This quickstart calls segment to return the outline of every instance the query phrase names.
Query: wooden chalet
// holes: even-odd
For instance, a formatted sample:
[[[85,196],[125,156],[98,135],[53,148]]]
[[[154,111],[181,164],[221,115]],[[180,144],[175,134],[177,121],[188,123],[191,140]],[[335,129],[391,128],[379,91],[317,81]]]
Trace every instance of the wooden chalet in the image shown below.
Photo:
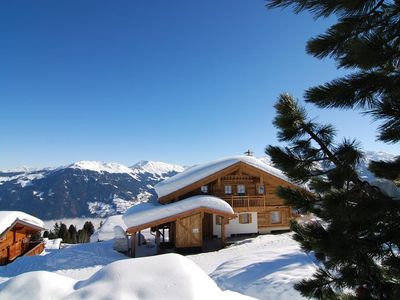
[[[40,254],[44,249],[44,244],[41,240],[41,231],[44,230],[42,221],[34,217],[22,212],[12,211],[0,211],[0,266],[14,261],[18,256],[28,256]]]
[[[127,232],[134,234],[145,228],[153,228],[159,238],[165,239],[176,248],[203,247],[204,241],[215,238],[220,238],[223,246],[227,237],[243,234],[269,233],[273,231],[289,230],[289,222],[292,217],[292,209],[284,204],[283,200],[276,195],[277,186],[300,188],[290,182],[280,170],[274,168],[251,156],[238,156],[220,160],[190,168],[157,184],[155,189],[159,197],[159,211],[167,210],[172,206],[189,199],[193,201],[201,201],[201,196],[210,196],[229,205],[232,211],[223,213],[211,209],[197,208],[191,210],[187,209],[167,218],[159,218],[156,213],[153,218],[147,218],[146,222],[138,223],[132,226],[126,222],[128,227]],[[167,229],[168,237],[163,236],[164,229]],[[141,211],[135,216],[140,218]]]

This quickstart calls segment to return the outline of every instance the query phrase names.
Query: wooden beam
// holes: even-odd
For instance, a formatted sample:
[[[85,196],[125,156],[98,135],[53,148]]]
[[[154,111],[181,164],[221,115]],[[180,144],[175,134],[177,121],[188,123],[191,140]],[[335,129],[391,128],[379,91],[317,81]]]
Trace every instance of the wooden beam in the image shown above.
[[[160,232],[158,226],[156,226],[156,232],[155,243],[158,248],[160,244]]]
[[[135,232],[131,234],[131,250],[130,254],[131,257],[135,257],[136,253],[136,232]]]
[[[226,243],[226,221],[224,216],[221,216],[221,237],[222,247],[225,247]]]

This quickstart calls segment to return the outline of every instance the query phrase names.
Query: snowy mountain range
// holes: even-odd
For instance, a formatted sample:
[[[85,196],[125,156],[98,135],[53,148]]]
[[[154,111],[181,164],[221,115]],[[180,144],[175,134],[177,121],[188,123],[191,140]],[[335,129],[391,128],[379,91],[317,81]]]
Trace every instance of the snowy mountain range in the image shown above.
[[[34,169],[22,168],[16,170],[0,171],[0,210],[20,210],[46,220],[53,219],[83,217],[104,217],[124,212],[134,204],[147,201],[156,201],[155,184],[184,170],[184,166],[152,161],[141,161],[130,167],[115,163],[107,163],[92,161],[81,161],[70,165],[57,168]],[[370,160],[388,160],[393,159],[394,155],[382,152],[367,152],[364,160],[359,166],[359,174],[366,180],[371,181],[375,179],[373,175],[367,168]],[[260,159],[267,164],[272,164],[268,156]]]
[[[114,163],[106,163],[91,161],[81,161],[70,165],[57,168],[49,168],[38,170],[32,170],[28,169],[22,170],[0,171],[0,210],[20,210],[44,219],[48,219],[76,217],[103,217],[123,212],[135,203],[155,200],[155,194],[153,186],[160,181],[183,171],[183,166],[151,161],[142,161],[130,167]]]

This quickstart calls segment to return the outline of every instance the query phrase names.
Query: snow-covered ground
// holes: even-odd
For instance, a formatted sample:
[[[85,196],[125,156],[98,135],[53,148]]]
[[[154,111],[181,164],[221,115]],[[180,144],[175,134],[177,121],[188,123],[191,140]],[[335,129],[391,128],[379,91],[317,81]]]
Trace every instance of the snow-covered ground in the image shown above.
[[[188,256],[198,265],[217,283],[220,288],[234,291],[260,299],[288,300],[305,299],[293,288],[293,284],[306,277],[309,277],[315,270],[316,266],[312,256],[303,253],[298,245],[291,237],[292,233],[287,233],[276,235],[262,235],[252,238],[245,239],[237,242],[233,245],[219,251]]]
[[[28,282],[33,281],[36,285],[37,294],[23,294],[17,299],[41,299],[40,296],[54,295],[55,299],[71,298],[82,299],[98,298],[100,289],[120,290],[122,292],[110,295],[105,292],[101,299],[112,296],[106,299],[125,299],[123,295],[135,295],[127,299],[156,299],[161,289],[165,289],[162,299],[243,299],[235,292],[261,299],[287,299],[294,300],[303,298],[292,288],[295,282],[312,274],[315,269],[313,257],[302,253],[290,233],[276,235],[263,235],[238,241],[233,245],[219,251],[186,256],[183,260],[175,256],[163,255],[152,257],[130,259],[112,249],[112,241],[75,245],[59,250],[48,250],[41,256],[19,258],[9,265],[0,267],[0,300],[9,299],[10,292],[16,293],[23,286],[22,290],[29,290]],[[223,294],[204,274],[209,275],[221,290],[229,290]],[[196,264],[204,273],[193,266],[188,259]],[[146,239],[153,238],[149,233],[144,232]],[[151,245],[146,245],[142,248],[151,247]],[[185,287],[179,290],[178,286]],[[114,263],[121,260],[124,262]]]

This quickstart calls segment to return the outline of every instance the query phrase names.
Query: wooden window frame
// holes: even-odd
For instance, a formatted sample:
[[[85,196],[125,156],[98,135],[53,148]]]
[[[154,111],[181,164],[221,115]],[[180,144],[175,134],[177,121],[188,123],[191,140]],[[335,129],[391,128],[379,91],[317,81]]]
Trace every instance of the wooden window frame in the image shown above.
[[[236,187],[236,191],[238,196],[245,196],[246,194],[246,185],[244,184],[237,184]],[[240,193],[239,191],[239,187],[242,186],[244,187],[244,193]]]
[[[250,213],[240,213],[239,216],[239,224],[251,224],[252,222],[252,214]]]
[[[228,185],[224,185],[224,194],[227,195],[232,195],[232,185],[230,184],[226,184]],[[230,191],[228,194],[227,191],[227,187],[230,187]]]
[[[257,194],[260,195],[265,195],[265,185],[263,184],[258,184],[257,187]],[[260,192],[260,188],[262,188],[262,192]]]
[[[276,224],[282,224],[282,212],[278,210],[273,210],[275,211],[270,211],[270,223],[275,225]],[[272,218],[273,213],[277,213],[279,216],[279,221],[277,222],[273,222],[273,216]]]
[[[201,192],[204,194],[208,194],[209,193],[209,189],[208,185],[202,185],[200,188]],[[204,187],[206,191],[203,191],[203,189]]]

